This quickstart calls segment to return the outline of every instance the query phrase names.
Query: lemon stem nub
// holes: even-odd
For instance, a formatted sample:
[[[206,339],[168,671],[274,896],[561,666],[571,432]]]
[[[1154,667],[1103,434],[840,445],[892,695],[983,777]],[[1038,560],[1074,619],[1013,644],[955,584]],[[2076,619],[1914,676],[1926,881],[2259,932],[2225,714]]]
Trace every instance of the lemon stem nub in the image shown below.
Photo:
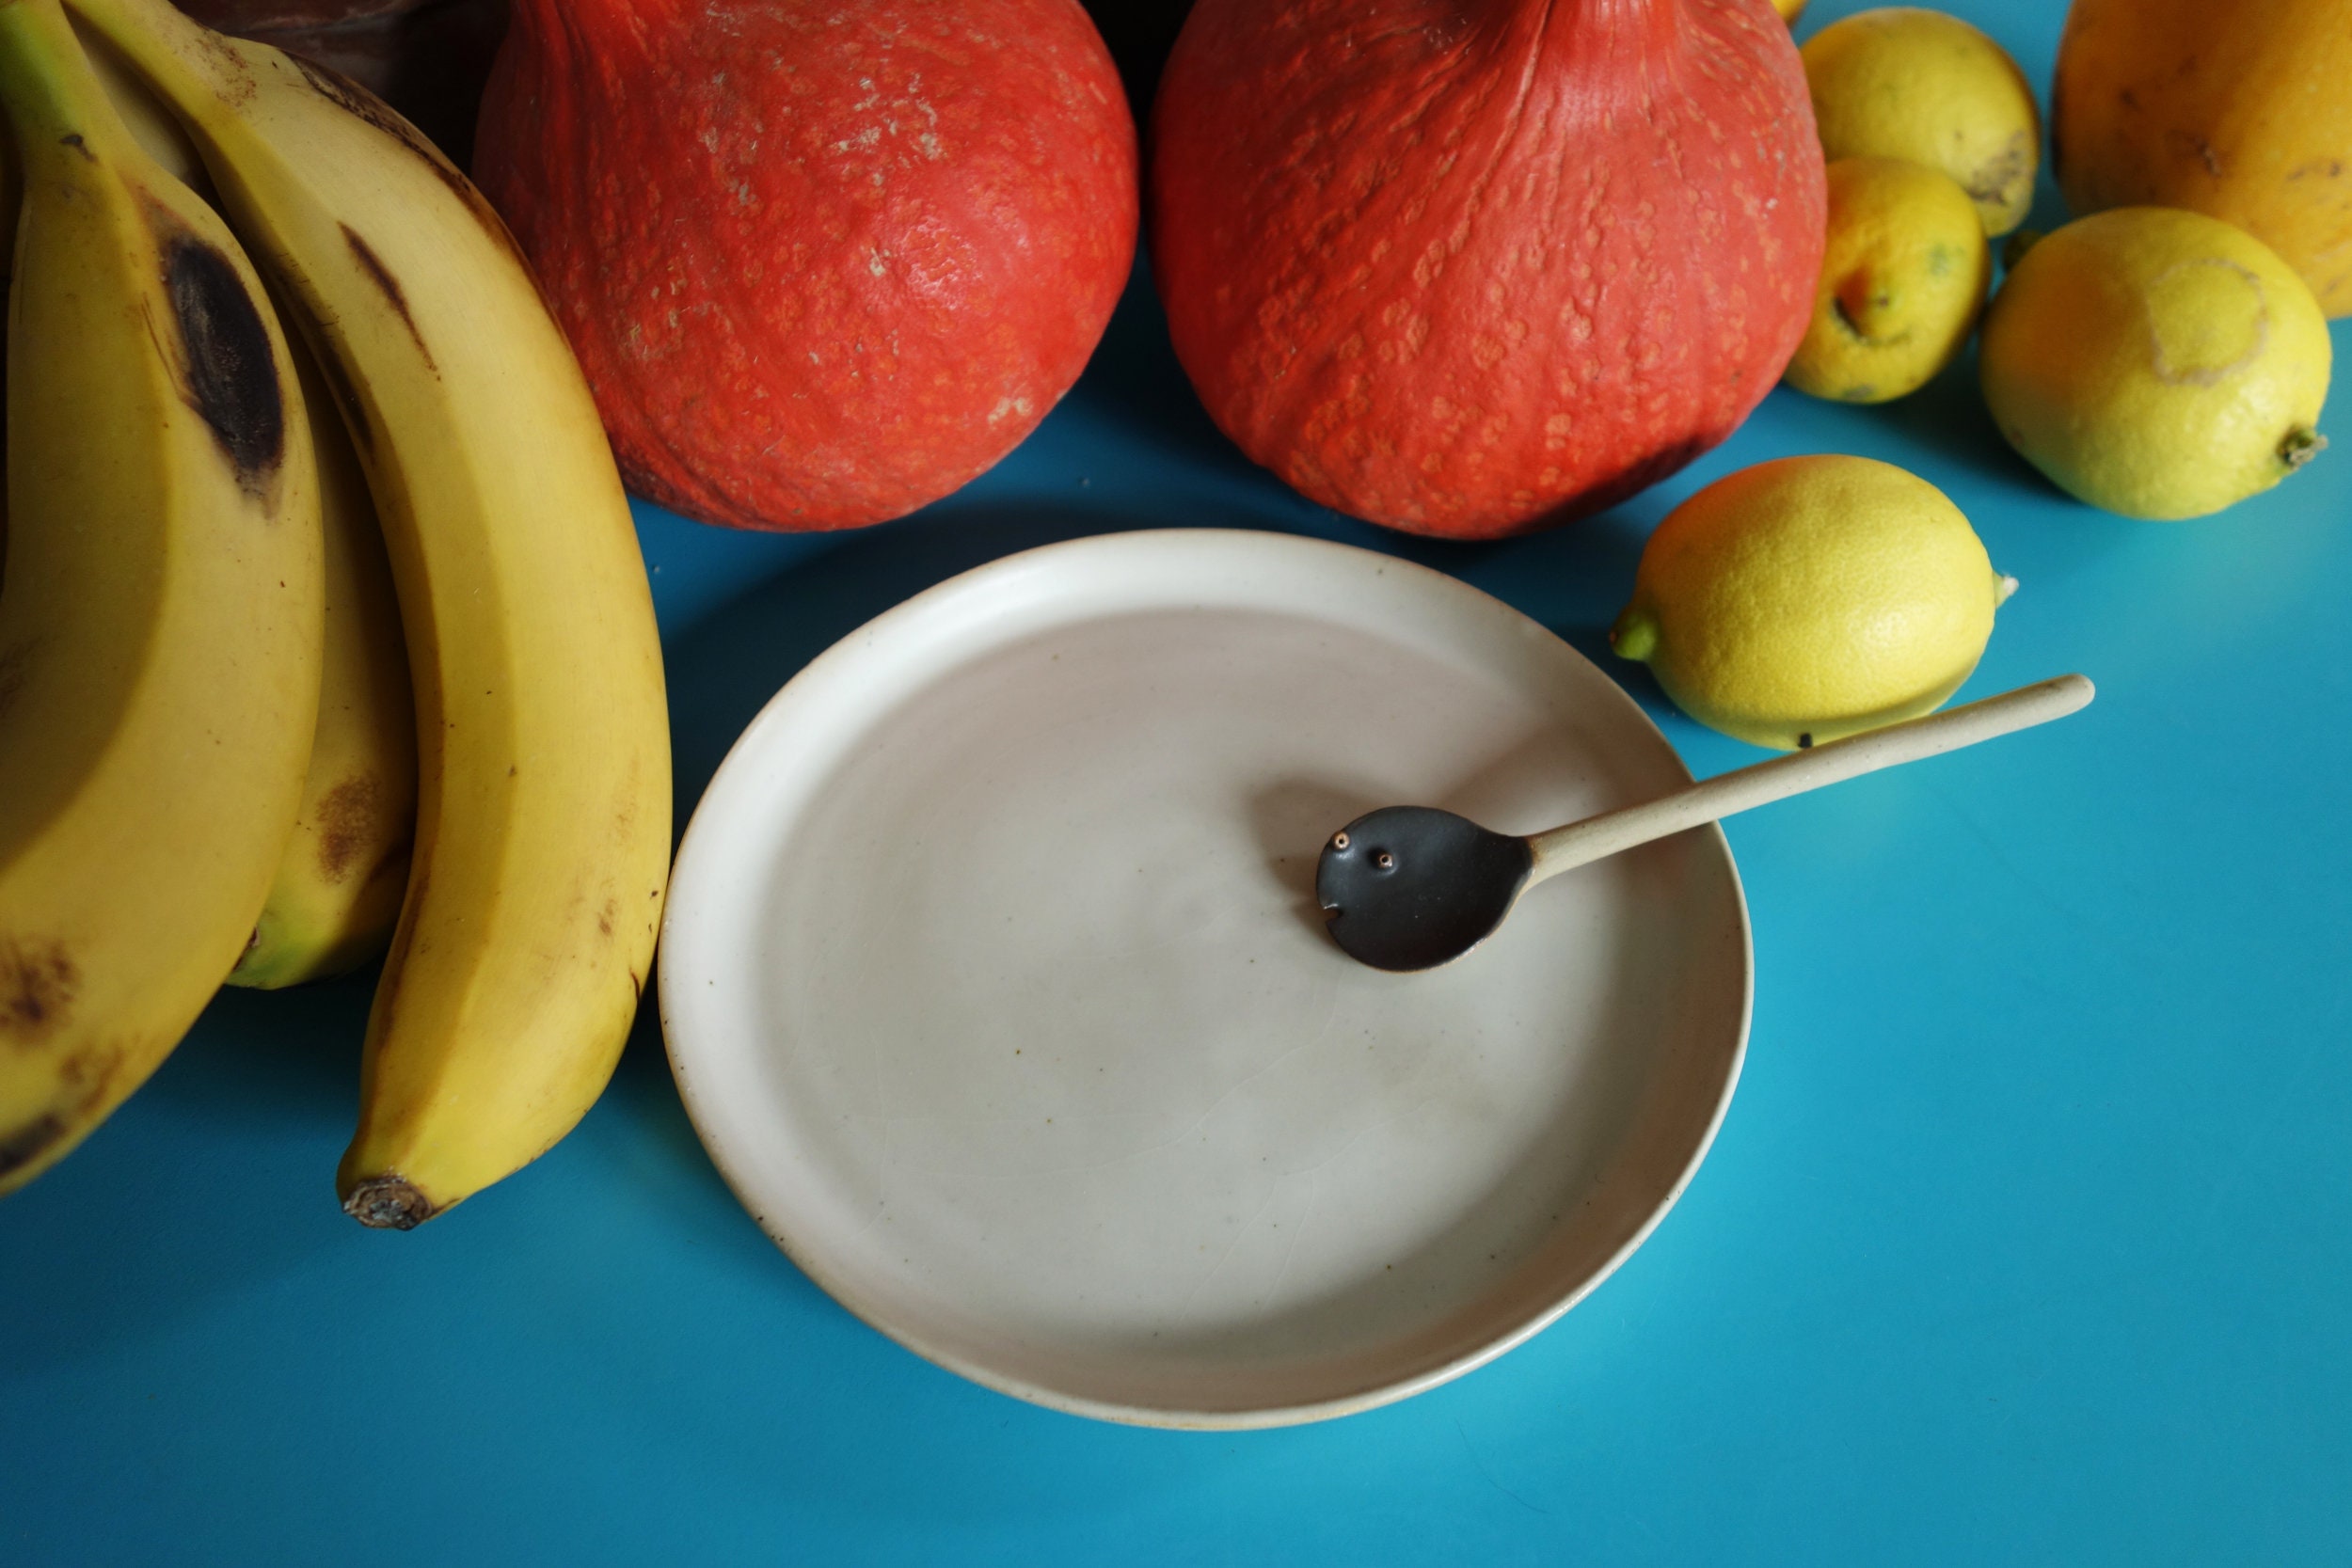
[[[1618,617],[1609,635],[1612,648],[1619,657],[1637,661],[1645,661],[1655,650],[1658,642],[1658,626],[1648,613],[1629,608]]]
[[[2282,440],[2278,450],[2280,458],[2290,471],[2298,469],[2327,447],[2328,439],[2309,426],[2297,426],[2291,430]]]

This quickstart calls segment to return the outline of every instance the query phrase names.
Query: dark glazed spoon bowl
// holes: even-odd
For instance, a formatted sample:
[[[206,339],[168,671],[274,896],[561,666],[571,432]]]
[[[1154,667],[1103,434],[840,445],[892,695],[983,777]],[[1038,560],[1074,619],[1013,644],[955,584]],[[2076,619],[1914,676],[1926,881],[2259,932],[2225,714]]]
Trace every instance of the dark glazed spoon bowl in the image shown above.
[[[1359,816],[1329,840],[1317,863],[1316,893],[1333,938],[1349,955],[1375,968],[1411,972],[1442,964],[1485,939],[1505,917],[1534,864],[1529,840],[1497,833],[1454,813],[1429,807],[1391,806]]]

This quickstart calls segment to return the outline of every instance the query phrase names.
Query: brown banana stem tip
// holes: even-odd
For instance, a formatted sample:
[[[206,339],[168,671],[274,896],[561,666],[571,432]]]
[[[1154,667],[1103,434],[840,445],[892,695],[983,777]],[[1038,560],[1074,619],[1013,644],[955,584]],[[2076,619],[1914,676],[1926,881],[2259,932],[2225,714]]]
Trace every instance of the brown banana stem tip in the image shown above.
[[[2290,470],[2299,468],[2327,447],[2328,439],[2310,427],[2298,426],[2291,430],[2282,440],[2279,449],[2279,457]]]
[[[409,1230],[431,1217],[438,1211],[429,1198],[404,1179],[394,1174],[371,1179],[358,1185],[343,1201],[343,1211],[366,1227]]]

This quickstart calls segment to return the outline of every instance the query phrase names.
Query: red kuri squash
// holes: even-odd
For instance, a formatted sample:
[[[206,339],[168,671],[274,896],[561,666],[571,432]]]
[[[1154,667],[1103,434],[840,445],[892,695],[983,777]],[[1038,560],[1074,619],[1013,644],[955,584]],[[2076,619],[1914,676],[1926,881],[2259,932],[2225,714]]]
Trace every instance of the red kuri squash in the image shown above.
[[[1666,475],[1728,435],[1774,384],[1804,331],[1824,244],[1823,167],[1796,48],[1768,0],[1199,0],[1168,64],[1154,110],[1150,222],[1152,265],[1178,356],[1213,417],[1248,454],[1316,501],[1400,530],[1466,539],[1518,533],[1597,510]]]
[[[817,531],[901,515],[961,485],[1016,446],[1073,383],[1104,327],[1131,267],[1137,218],[1136,132],[1111,59],[1077,0],[519,0],[482,107],[475,173],[533,263],[586,372],[630,488],[688,515],[739,527]]]

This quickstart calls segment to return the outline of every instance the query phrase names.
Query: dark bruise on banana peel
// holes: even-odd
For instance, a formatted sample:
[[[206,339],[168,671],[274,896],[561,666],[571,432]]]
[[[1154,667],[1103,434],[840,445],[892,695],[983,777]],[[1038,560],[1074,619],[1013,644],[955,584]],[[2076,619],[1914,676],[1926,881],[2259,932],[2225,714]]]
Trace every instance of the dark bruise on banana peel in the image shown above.
[[[323,879],[333,885],[342,882],[354,867],[356,857],[368,844],[387,813],[382,804],[384,790],[381,781],[371,773],[361,773],[341,782],[323,798],[318,806],[318,866]]]
[[[0,1045],[25,1051],[37,1050],[63,1023],[72,1011],[79,982],[77,970],[63,946],[30,944],[0,939]],[[0,1182],[46,1155],[59,1140],[70,1135],[70,1122],[52,1106],[21,1124],[0,1130]]]
[[[44,1112],[24,1125],[0,1135],[0,1180],[30,1164],[48,1152],[53,1146],[69,1132],[67,1125],[56,1114]]]
[[[59,1081],[69,1090],[64,1105],[55,1105],[14,1128],[0,1132],[0,1188],[6,1188],[11,1178],[30,1167],[48,1163],[89,1132],[88,1112],[112,1099],[117,1076],[131,1053],[118,1043],[112,1046],[87,1045],[60,1065]]]
[[[215,245],[190,230],[169,210],[142,193],[146,219],[157,241],[178,352],[165,356],[175,366],[182,397],[208,426],[248,495],[264,496],[283,461],[286,437],[285,395],[265,319],[235,265]]]
[[[81,982],[78,970],[67,949],[55,942],[44,945],[0,939],[0,1041],[26,1051],[37,1046],[68,1017]]]
[[[413,317],[400,283],[364,239],[346,223],[339,226],[357,261],[400,318],[428,370],[437,378],[439,374],[438,367]]]
[[[283,458],[286,434],[283,392],[264,320],[232,264],[216,247],[188,233],[167,235],[163,245],[165,280],[183,350],[184,395],[231,461],[243,487],[254,495],[262,492]]]

